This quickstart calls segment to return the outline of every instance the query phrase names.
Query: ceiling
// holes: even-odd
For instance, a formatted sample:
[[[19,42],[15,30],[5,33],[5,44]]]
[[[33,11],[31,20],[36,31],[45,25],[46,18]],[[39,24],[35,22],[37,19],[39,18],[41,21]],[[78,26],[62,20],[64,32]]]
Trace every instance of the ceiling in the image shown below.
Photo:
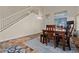
[[[69,15],[72,16],[73,16],[79,13],[79,6],[45,6],[43,7],[45,11],[45,13],[50,13],[54,14],[58,12],[65,11],[65,10],[68,11]]]
[[[54,13],[64,11],[62,10],[67,10],[68,11],[70,16],[72,16],[76,15],[79,11],[79,7],[77,6],[31,6],[34,8],[32,9],[39,8],[43,14],[48,14],[49,13],[53,15]],[[18,12],[16,11],[20,11],[28,7],[29,6],[0,6],[0,18],[4,18],[12,14]]]

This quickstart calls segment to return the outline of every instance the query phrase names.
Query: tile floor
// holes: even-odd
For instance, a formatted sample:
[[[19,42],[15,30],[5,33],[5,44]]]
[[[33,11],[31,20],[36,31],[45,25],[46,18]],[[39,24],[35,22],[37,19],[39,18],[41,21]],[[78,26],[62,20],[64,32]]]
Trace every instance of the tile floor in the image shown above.
[[[64,51],[59,47],[55,49],[53,46],[51,46],[50,42],[48,46],[46,46],[46,45],[41,43],[39,40],[40,40],[39,35],[41,34],[36,34],[34,35],[26,36],[15,39],[8,40],[3,42],[0,42],[0,53],[8,53],[10,50],[10,53],[70,53],[76,53],[77,52],[75,46],[72,46],[72,50],[70,52],[69,50],[65,51]],[[18,50],[17,51],[15,47],[18,46],[19,48],[17,49],[23,48],[22,49],[24,50],[21,50],[21,52],[20,51],[18,52]],[[13,47],[14,47],[14,48],[13,49]]]

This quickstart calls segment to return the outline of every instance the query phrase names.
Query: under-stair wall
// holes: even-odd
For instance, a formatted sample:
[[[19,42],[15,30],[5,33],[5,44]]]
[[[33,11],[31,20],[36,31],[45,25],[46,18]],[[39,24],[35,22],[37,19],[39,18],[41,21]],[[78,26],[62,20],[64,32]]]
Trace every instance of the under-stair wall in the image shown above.
[[[0,33],[0,41],[3,41],[16,38],[29,35],[39,33],[41,31],[42,27],[41,28],[42,22],[42,20],[39,20],[37,19],[35,14],[33,13],[31,14],[27,17],[24,18],[17,23],[8,28]]]
[[[41,32],[42,27],[43,23],[43,20],[41,20],[37,19],[37,16],[35,12],[34,13],[32,9],[31,13],[30,10],[28,13],[24,12],[25,11],[27,10],[25,10],[21,12],[22,13],[24,13],[20,15],[20,13],[18,15],[18,13],[14,15],[18,18],[11,17],[13,18],[8,17],[10,18],[8,19],[7,17],[7,21],[4,21],[4,19],[2,25],[1,23],[1,27],[0,30],[1,28],[0,37],[0,41],[5,41],[10,39],[14,39],[20,37],[29,35],[34,34]],[[16,16],[19,15],[21,16]],[[28,8],[28,10],[29,10],[29,9]],[[28,16],[28,17],[27,18],[27,16]],[[13,19],[15,20],[12,20]],[[2,23],[2,20],[1,21]],[[11,21],[10,22],[10,20],[11,20]],[[12,24],[9,24],[10,23]]]

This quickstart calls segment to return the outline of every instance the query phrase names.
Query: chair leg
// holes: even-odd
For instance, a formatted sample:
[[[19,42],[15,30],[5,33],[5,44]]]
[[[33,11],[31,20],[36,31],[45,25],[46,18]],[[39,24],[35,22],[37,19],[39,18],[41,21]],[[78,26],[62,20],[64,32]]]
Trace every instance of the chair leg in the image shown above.
[[[56,46],[57,48],[59,44],[59,40],[60,40],[58,36],[57,36],[55,40]]]
[[[56,43],[56,39],[52,40],[54,41],[54,48],[56,48],[57,44]]]
[[[63,48],[64,52],[65,50],[65,43],[66,45],[64,38],[62,40]]]
[[[65,52],[65,43],[63,41],[63,49]]]
[[[70,43],[69,45],[69,50],[71,50]]]
[[[48,42],[50,42],[50,39],[48,39]]]
[[[41,41],[44,45],[44,42],[47,46],[48,41],[47,37],[44,37],[41,33],[40,38],[40,43]]]
[[[46,40],[45,38],[46,44],[47,47],[48,42],[47,38]]]
[[[42,35],[40,35],[40,42],[42,42]]]
[[[43,37],[43,45],[45,41]]]
[[[65,47],[63,47],[63,51],[65,51]]]
[[[69,49],[70,50],[71,50],[70,43],[70,39],[68,39],[67,42]]]
[[[43,39],[43,45],[45,43],[47,47],[48,41],[48,39],[44,38]]]

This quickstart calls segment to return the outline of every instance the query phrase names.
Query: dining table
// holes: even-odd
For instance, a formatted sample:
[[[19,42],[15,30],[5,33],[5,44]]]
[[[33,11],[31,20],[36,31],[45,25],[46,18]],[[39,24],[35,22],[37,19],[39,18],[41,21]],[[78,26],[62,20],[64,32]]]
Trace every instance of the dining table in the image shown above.
[[[48,31],[50,30],[43,29],[43,31],[54,33],[55,37],[54,42],[54,46],[56,49],[57,44],[57,42],[56,44],[57,38],[56,37],[61,36],[62,37],[61,41],[63,49],[64,51],[65,47],[65,39],[64,39],[66,31],[63,27],[63,29],[59,28],[55,28],[55,29],[52,30],[54,31]],[[59,38],[58,37],[58,39],[59,39]]]

